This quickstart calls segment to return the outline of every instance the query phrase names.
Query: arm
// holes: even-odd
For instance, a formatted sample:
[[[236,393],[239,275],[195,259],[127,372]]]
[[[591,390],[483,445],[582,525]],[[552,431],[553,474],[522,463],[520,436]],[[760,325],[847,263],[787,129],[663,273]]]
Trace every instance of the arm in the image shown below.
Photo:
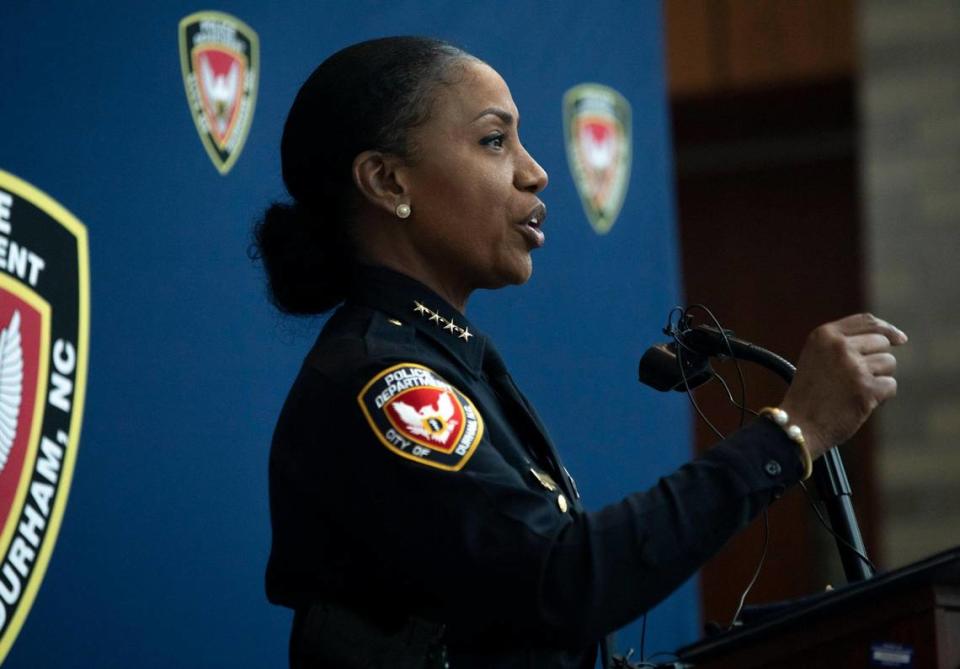
[[[331,414],[341,416],[343,434],[360,435],[353,444],[338,447],[336,456],[315,469],[323,490],[346,512],[334,514],[330,519],[378,562],[373,577],[392,601],[417,603],[417,615],[445,622],[461,642],[520,639],[561,646],[582,646],[619,627],[663,599],[800,475],[801,467],[796,448],[778,428],[764,421],[751,425],[651,488],[594,513],[562,513],[553,497],[508,463],[486,434],[471,459],[461,471],[444,471],[401,458],[378,442],[357,411],[345,402]],[[316,403],[330,406],[330,395],[351,399],[355,392],[318,377],[316,387],[326,398]]]

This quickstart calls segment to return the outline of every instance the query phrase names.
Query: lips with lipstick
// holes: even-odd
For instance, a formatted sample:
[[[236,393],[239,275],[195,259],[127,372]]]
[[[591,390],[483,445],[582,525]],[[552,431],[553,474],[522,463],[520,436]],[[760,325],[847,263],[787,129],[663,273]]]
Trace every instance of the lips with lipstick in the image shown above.
[[[540,203],[525,217],[519,223],[522,233],[532,248],[538,248],[543,246],[545,242],[545,236],[542,229],[547,214],[545,205]]]

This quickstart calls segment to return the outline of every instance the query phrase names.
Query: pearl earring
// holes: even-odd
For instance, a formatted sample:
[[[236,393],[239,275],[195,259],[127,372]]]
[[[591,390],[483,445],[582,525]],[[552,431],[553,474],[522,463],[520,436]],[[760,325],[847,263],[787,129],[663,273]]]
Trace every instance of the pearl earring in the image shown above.
[[[403,203],[396,205],[395,213],[397,217],[401,219],[405,219],[409,217],[411,213],[411,209],[410,205]]]

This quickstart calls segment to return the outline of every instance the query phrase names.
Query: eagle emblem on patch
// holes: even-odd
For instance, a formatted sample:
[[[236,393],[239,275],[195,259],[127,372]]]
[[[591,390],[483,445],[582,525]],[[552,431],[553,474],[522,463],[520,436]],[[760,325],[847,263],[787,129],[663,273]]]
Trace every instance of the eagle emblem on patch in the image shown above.
[[[248,25],[235,17],[221,12],[204,11],[192,14],[182,19],[179,25],[179,43],[182,74],[190,110],[202,142],[213,164],[222,175],[226,175],[238,158],[245,142],[253,118],[259,74],[259,43],[257,35]]]
[[[49,565],[66,507],[79,446],[86,383],[89,325],[89,270],[86,228],[64,207],[36,187],[0,169],[0,269],[0,355],[0,665],[4,661],[30,611]]]
[[[567,90],[563,100],[563,114],[568,163],[589,222],[597,234],[607,234],[616,221],[625,199],[629,183],[632,153],[631,109],[627,100],[617,91],[601,84],[584,83]]]
[[[436,468],[453,471],[459,471],[472,456],[483,435],[483,420],[471,400],[430,368],[414,363],[401,363],[381,371],[362,389],[357,398],[362,412],[380,442],[397,455]]]

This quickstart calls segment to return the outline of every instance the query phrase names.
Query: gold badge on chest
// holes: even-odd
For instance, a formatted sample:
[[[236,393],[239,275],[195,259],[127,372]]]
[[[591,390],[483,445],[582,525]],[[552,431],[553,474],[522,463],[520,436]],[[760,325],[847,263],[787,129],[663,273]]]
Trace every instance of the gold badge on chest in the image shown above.
[[[547,490],[551,492],[558,492],[557,501],[558,506],[562,513],[566,513],[569,509],[569,505],[565,496],[562,492],[559,492],[559,487],[555,480],[547,473],[540,471],[535,468],[531,467],[530,471],[539,483]]]

